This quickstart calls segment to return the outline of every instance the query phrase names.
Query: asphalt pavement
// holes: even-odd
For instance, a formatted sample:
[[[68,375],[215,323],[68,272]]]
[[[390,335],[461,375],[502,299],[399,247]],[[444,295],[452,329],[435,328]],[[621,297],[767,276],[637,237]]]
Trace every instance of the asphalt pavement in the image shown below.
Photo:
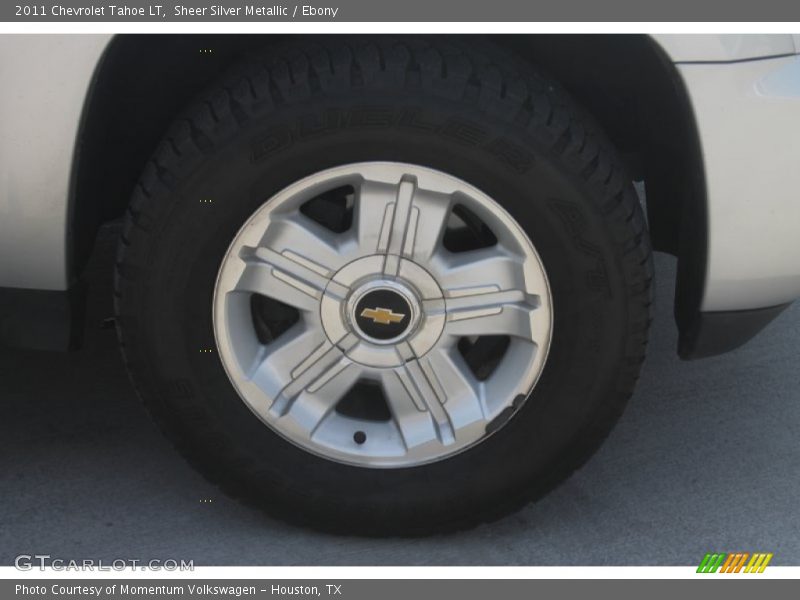
[[[643,376],[623,418],[598,454],[579,472],[545,499],[503,520],[460,534],[419,539],[365,539],[325,535],[289,526],[227,498],[191,469],[173,450],[150,421],[131,388],[117,350],[115,332],[100,325],[111,313],[110,275],[116,228],[104,228],[87,272],[90,286],[87,339],[82,351],[63,355],[0,348],[0,564],[12,564],[16,555],[40,553],[66,559],[191,559],[198,565],[694,565],[708,551],[773,551],[773,565],[800,565],[800,306],[792,307],[747,346],[727,355],[694,362],[680,362],[675,353],[677,334],[671,317],[675,259],[658,254],[656,316]]]

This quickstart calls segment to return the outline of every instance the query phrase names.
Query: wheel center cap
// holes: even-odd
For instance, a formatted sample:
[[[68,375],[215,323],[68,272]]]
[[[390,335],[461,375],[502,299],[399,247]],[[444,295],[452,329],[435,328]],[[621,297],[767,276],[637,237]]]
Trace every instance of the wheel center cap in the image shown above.
[[[394,343],[404,337],[412,328],[417,319],[418,313],[416,300],[411,292],[403,286],[395,282],[383,281],[374,281],[357,291],[351,304],[352,309],[351,320],[358,334],[372,342],[381,344]]]
[[[331,343],[337,345],[349,360],[371,368],[395,368],[425,355],[439,340],[445,325],[445,300],[437,283],[427,271],[412,261],[400,258],[396,277],[382,276],[387,255],[375,254],[354,260],[335,273],[324,293],[320,305],[320,316],[325,333]]]

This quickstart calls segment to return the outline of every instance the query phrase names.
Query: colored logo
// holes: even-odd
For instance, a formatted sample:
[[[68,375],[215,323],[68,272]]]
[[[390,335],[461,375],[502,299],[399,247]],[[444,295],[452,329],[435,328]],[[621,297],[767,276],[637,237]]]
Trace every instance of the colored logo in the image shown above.
[[[707,553],[702,560],[696,571],[698,573],[763,573],[773,556],[773,553],[751,553]]]
[[[379,307],[375,308],[366,308],[359,314],[362,317],[371,319],[374,323],[384,324],[387,325],[391,323],[399,323],[404,319],[405,315],[396,313],[389,309]]]

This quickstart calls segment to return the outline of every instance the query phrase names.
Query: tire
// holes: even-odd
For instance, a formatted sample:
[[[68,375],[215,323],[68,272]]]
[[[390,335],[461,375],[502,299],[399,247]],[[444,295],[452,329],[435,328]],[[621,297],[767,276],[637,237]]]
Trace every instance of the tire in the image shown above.
[[[639,202],[620,159],[597,125],[555,84],[530,65],[494,47],[445,38],[329,38],[289,44],[249,58],[177,118],[146,167],[134,192],[121,238],[115,281],[117,321],[124,357],[137,390],[155,420],[189,462],[223,490],[286,520],[328,531],[369,535],[420,535],[460,529],[498,518],[551,490],[587,460],[607,436],[633,390],[644,357],[651,314],[653,268],[649,240]],[[371,468],[325,457],[298,446],[256,416],[231,383],[215,332],[214,289],[230,245],[265,200],[305,178],[329,169],[364,162],[415,164],[462,180],[496,201],[523,229],[546,270],[552,304],[552,327],[547,358],[531,393],[517,398],[480,442],[437,460],[385,468]]]

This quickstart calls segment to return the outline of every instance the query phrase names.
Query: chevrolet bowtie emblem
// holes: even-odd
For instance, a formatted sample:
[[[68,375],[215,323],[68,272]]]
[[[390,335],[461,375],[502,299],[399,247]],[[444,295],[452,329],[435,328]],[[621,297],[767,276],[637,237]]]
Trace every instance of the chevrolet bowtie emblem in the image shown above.
[[[379,307],[375,308],[365,308],[359,316],[370,319],[375,323],[387,325],[393,323],[399,323],[404,319],[406,315],[393,312],[389,309]]]

